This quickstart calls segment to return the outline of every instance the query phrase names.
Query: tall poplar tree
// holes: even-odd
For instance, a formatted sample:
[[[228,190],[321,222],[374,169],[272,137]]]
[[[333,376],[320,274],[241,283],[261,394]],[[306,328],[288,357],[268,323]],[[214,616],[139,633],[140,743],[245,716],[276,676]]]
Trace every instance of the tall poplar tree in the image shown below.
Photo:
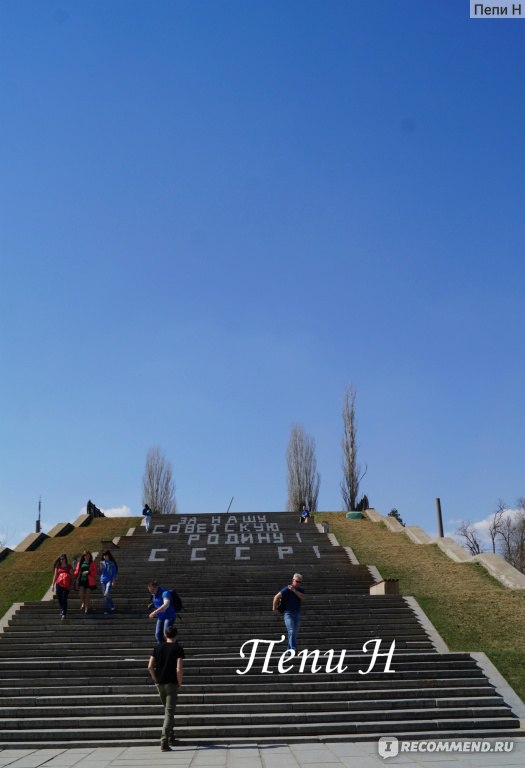
[[[320,476],[317,470],[315,452],[315,440],[307,435],[300,423],[292,426],[287,452],[288,480],[288,490],[287,511],[301,512],[304,504],[311,512],[317,511],[317,506],[320,483]]]

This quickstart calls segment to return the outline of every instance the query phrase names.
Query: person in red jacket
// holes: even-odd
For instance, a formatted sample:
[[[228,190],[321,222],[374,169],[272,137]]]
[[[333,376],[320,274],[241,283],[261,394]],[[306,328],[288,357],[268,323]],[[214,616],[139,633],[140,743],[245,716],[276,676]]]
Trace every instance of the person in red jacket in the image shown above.
[[[75,570],[74,574],[79,591],[81,604],[79,609],[87,614],[90,608],[91,592],[96,588],[97,578],[97,568],[90,551],[85,550],[80,558]]]
[[[64,622],[67,616],[68,598],[72,584],[73,572],[72,566],[68,563],[67,554],[61,554],[54,564],[54,570],[52,587],[56,594],[61,611],[61,618]]]

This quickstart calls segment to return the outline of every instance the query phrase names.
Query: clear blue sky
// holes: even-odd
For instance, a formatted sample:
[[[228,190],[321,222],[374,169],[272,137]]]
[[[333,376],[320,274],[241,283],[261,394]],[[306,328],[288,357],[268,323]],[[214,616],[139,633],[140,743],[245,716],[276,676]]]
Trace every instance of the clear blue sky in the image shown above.
[[[299,422],[316,441],[321,509],[340,509],[342,402],[345,385],[357,389],[360,460],[369,467],[362,489],[381,513],[397,507],[405,521],[435,532],[435,496],[441,497],[447,528],[460,518],[478,520],[492,511],[499,496],[511,503],[524,492],[524,252],[525,21],[469,20],[469,2],[315,0],[89,0],[4,0],[0,5],[0,359],[0,528],[14,545],[33,527],[40,494],[45,524],[74,519],[89,497],[100,507],[141,509],[141,480],[147,448],[159,444],[173,465],[180,512],[223,511],[234,494],[233,511],[280,511],[286,504],[285,453],[292,423]]]

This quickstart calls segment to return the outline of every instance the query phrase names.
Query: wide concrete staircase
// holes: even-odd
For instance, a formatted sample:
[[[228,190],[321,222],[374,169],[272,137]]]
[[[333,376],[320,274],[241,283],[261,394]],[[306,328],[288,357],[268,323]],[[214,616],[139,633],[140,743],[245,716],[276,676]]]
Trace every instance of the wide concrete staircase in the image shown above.
[[[55,601],[27,603],[15,613],[0,640],[0,747],[46,747],[159,744],[163,708],[145,667],[154,643],[154,623],[148,620],[146,583],[153,578],[181,594],[185,608],[177,622],[180,641],[186,652],[184,685],[179,696],[176,718],[177,737],[188,742],[239,743],[248,741],[337,740],[373,739],[386,735],[417,738],[504,735],[515,734],[520,724],[468,653],[438,654],[409,604],[401,597],[368,595],[373,579],[367,567],[352,565],[345,551],[312,523],[299,526],[296,514],[272,513],[261,515],[205,515],[194,517],[155,517],[151,533],[138,528],[134,535],[120,539],[114,553],[119,565],[119,581],[114,593],[117,613],[104,617],[100,589],[95,593],[93,614],[81,615],[77,596],[71,592],[69,622],[61,623]],[[306,596],[298,649],[319,650],[316,673],[312,671],[313,657],[305,658],[303,671],[299,659],[280,662],[287,672],[279,672],[279,659],[286,647],[283,617],[271,612],[271,597],[290,580],[294,570],[303,573]],[[387,652],[395,639],[395,651],[387,672],[387,657],[380,657],[368,675],[374,643],[362,647],[369,640],[381,640],[380,652]],[[246,672],[254,639],[261,640],[251,668]]]

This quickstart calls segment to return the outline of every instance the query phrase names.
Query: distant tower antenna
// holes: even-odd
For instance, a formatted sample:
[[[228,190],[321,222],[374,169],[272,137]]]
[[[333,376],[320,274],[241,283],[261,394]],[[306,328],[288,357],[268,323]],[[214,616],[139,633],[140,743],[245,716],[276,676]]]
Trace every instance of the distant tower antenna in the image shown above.
[[[438,535],[441,539],[444,537],[443,522],[442,517],[441,502],[438,496],[436,499],[436,506],[438,526],[439,531]]]
[[[232,503],[234,499],[234,496],[232,496],[232,497],[227,510],[226,512],[227,514],[230,510]]]
[[[39,497],[38,508],[38,517],[36,523],[36,532],[37,534],[41,532],[41,496]]]

